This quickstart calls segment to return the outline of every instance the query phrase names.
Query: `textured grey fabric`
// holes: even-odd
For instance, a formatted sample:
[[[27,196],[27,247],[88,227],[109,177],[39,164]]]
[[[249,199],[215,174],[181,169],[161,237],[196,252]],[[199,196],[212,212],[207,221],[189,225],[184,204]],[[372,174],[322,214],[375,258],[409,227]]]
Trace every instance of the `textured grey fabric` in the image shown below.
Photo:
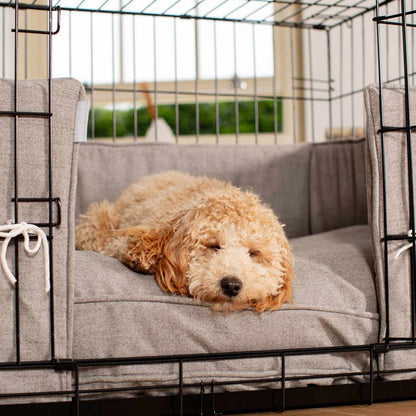
[[[78,81],[71,79],[59,79],[52,82],[53,142],[53,196],[62,199],[62,225],[54,230],[53,247],[56,356],[60,358],[70,357],[72,342],[70,322],[72,315],[71,276],[73,245],[74,210],[73,205],[76,177],[76,154],[73,143],[73,132],[77,102],[84,97],[84,89]],[[21,344],[21,360],[42,360],[50,358],[49,315],[49,295],[44,293],[44,265],[42,252],[32,258],[27,255],[20,243],[19,248],[19,269]],[[48,158],[47,154],[48,124],[46,118],[20,118],[18,125],[18,183],[19,197],[48,197]],[[0,168],[0,224],[4,224],[10,219],[14,218],[14,205],[10,201],[14,195],[13,164],[14,152],[13,148],[14,128],[14,120],[10,117],[0,117],[0,129],[1,133],[0,148],[1,159]],[[70,386],[70,376],[64,373],[49,372],[41,377],[39,372],[0,372],[0,392],[62,389]],[[1,336],[0,349],[0,362],[15,360],[14,331],[14,290],[0,267],[0,332]],[[20,111],[47,111],[48,81],[19,81],[19,99],[18,103]],[[48,222],[48,205],[44,203],[20,204],[19,221],[31,222]],[[0,80],[0,110],[5,111],[13,110],[14,82],[6,80]],[[14,269],[14,244],[9,245],[8,264]]]
[[[310,181],[310,201],[311,234],[358,224],[367,224],[366,176],[365,171],[365,139],[353,140],[315,144],[312,149]]]
[[[372,239],[376,262],[378,296],[380,300],[381,329],[380,338],[383,339],[386,333],[386,308],[384,262],[384,251],[381,239],[384,235],[383,190],[383,179],[381,153],[382,149],[381,136],[377,131],[380,127],[379,86],[373,85],[366,88],[365,97],[367,116],[367,158],[368,162],[367,171],[369,210],[369,220],[372,232]],[[390,132],[384,134],[385,165],[387,212],[387,234],[406,234],[409,229],[409,196],[408,198],[406,135],[400,132]],[[411,310],[409,250],[401,254],[397,260],[394,257],[398,249],[407,243],[402,241],[396,241],[388,243],[389,287],[390,329],[390,337],[409,337],[411,333]],[[405,126],[405,93],[403,88],[385,85],[383,89],[383,110],[385,126]],[[408,368],[410,362],[416,359],[416,351],[389,352],[385,356],[385,369]],[[416,90],[412,87],[410,96],[411,114],[411,126],[416,123]],[[415,160],[415,137],[412,133],[413,160]],[[408,378],[409,374],[398,376],[398,378]]]
[[[291,240],[296,259],[295,268],[297,282],[294,289],[295,303],[286,305],[279,311],[260,314],[248,311],[225,315],[212,313],[209,308],[197,304],[191,299],[162,292],[152,276],[140,275],[130,270],[116,260],[91,252],[76,252],[75,270],[76,282],[74,313],[74,358],[113,357],[276,349],[375,343],[378,333],[378,315],[372,271],[371,245],[368,226],[356,226]],[[91,388],[116,386],[149,382],[168,382],[177,378],[176,369],[173,365],[141,366],[82,370],[81,385]],[[239,377],[275,377],[281,367],[278,359],[256,360],[192,364],[184,371],[187,381],[196,381],[204,377],[219,379],[233,379]],[[367,361],[362,355],[337,355],[288,357],[287,375],[361,370]]]
[[[104,199],[115,200],[127,186],[149,174],[171,170],[177,170],[197,175],[206,175],[227,180],[243,188],[251,188],[260,195],[265,202],[269,203],[286,227],[286,232],[292,237],[309,234],[309,167],[310,145],[284,146],[248,146],[176,145],[150,143],[146,144],[120,144],[84,143],[80,149],[79,174],[76,211],[78,215],[85,212],[89,203]]]
[[[262,197],[265,202],[269,203],[286,227],[286,232],[290,238],[347,226],[367,223],[367,209],[365,187],[364,140],[352,140],[342,142],[311,145],[269,146],[212,146],[195,145],[183,146],[155,144],[119,144],[87,143],[81,145],[76,211],[78,215],[85,212],[89,203],[104,199],[115,200],[124,188],[149,174],[174,169],[198,175],[204,174],[231,181],[234,185],[252,189]]]

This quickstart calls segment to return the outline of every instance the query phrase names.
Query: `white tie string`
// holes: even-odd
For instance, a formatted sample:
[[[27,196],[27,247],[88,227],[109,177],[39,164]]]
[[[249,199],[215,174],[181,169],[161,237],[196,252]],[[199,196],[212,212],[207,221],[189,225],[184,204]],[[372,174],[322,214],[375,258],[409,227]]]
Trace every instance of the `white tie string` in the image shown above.
[[[397,250],[397,252],[394,257],[396,259],[398,259],[401,254],[405,251],[412,247],[413,243],[412,241],[411,243],[409,243]],[[410,230],[407,232],[407,236],[411,238],[413,235],[412,230]]]
[[[13,285],[16,283],[16,279],[9,267],[7,263],[6,256],[7,250],[11,239],[16,237],[19,235],[23,235],[24,239],[24,247],[26,252],[31,256],[35,254],[39,251],[41,245],[43,244],[44,259],[45,267],[45,293],[50,292],[49,259],[49,248],[47,238],[43,230],[35,225],[23,222],[18,224],[9,224],[0,226],[0,237],[4,238],[0,254],[1,264],[6,275]],[[32,249],[30,246],[30,239],[29,235],[37,235],[37,240],[35,245]]]

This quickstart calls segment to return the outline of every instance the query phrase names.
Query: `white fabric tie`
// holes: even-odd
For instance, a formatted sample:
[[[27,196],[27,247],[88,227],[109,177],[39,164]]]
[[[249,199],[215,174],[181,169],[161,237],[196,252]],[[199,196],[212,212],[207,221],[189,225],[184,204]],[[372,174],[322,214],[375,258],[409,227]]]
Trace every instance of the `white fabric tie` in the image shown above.
[[[39,251],[41,245],[43,244],[44,259],[45,267],[45,294],[50,291],[49,260],[49,248],[47,238],[43,230],[35,225],[23,222],[18,224],[9,224],[0,226],[0,237],[4,238],[1,250],[1,264],[6,275],[12,284],[14,285],[16,281],[15,277],[12,273],[7,263],[6,256],[7,250],[11,239],[16,237],[20,234],[24,236],[24,247],[26,252],[31,256],[35,254]],[[29,235],[37,235],[37,242],[33,248],[30,247],[30,239]]]
[[[413,243],[412,241],[411,243],[409,243],[397,250],[397,252],[394,257],[396,259],[398,259],[401,254],[405,251],[412,247]],[[408,238],[413,236],[412,230],[409,230],[407,233]]]

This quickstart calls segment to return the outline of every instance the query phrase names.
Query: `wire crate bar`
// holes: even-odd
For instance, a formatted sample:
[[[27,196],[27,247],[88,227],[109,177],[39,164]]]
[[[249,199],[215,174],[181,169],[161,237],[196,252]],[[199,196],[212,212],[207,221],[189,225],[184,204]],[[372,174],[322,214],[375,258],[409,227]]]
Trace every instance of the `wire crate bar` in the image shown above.
[[[35,224],[45,229],[49,245],[51,286],[49,300],[50,353],[48,359],[39,361],[24,361],[21,357],[21,318],[19,286],[19,248],[22,240],[15,240],[14,268],[17,281],[14,294],[15,358],[12,362],[0,362],[0,376],[10,371],[49,370],[72,373],[74,385],[68,389],[33,392],[0,393],[0,398],[42,397],[71,397],[73,415],[80,416],[84,396],[125,392],[170,391],[178,398],[178,415],[184,416],[188,398],[187,391],[198,391],[200,413],[204,414],[204,397],[210,395],[211,414],[216,414],[216,389],[222,386],[270,383],[279,394],[279,410],[285,410],[289,388],[287,382],[336,378],[355,379],[363,388],[361,402],[372,404],[375,400],[376,391],[386,375],[415,373],[416,368],[381,370],[378,365],[378,357],[391,351],[404,351],[416,348],[416,242],[412,148],[412,134],[416,129],[410,117],[409,87],[414,78],[414,40],[408,32],[413,26],[414,10],[410,10],[405,0],[400,0],[400,11],[387,14],[396,1],[344,0],[291,1],[287,0],[202,0],[193,2],[178,0],[172,2],[127,0],[120,2],[83,0],[76,3],[65,0],[50,0],[47,6],[38,0],[29,3],[17,1],[0,2],[4,28],[5,10],[14,9],[14,26],[12,30],[14,41],[14,94],[13,111],[0,111],[0,117],[10,117],[14,124],[14,149],[13,195],[10,202],[14,207],[14,224],[19,223],[22,204],[41,203],[47,205],[48,221]],[[335,130],[340,129],[338,138],[345,139],[347,127],[354,138],[359,128],[357,117],[358,96],[362,93],[368,80],[367,63],[371,61],[376,64],[380,94],[380,134],[382,146],[383,232],[386,331],[382,340],[368,345],[342,345],[327,347],[152,356],[60,360],[56,358],[55,311],[53,264],[54,229],[62,223],[61,196],[54,193],[53,168],[54,149],[53,132],[54,103],[52,99],[53,39],[68,24],[70,46],[73,39],[71,33],[75,28],[70,21],[80,12],[88,17],[89,35],[86,39],[91,55],[85,87],[91,99],[91,139],[96,140],[100,102],[108,101],[111,129],[110,140],[116,141],[120,112],[119,97],[129,97],[132,103],[133,139],[138,141],[140,112],[139,100],[145,95],[152,100],[156,120],[168,105],[172,115],[173,134],[177,144],[181,135],[180,112],[192,107],[195,124],[195,143],[202,143],[204,132],[202,126],[204,99],[211,105],[214,142],[219,144],[223,126],[220,113],[225,103],[231,107],[233,130],[236,145],[244,140],[240,123],[242,107],[248,102],[252,109],[254,143],[258,144],[262,135],[261,120],[263,101],[267,101],[273,118],[269,132],[275,145],[282,128],[278,113],[283,105],[291,116],[289,122],[294,142],[301,141],[302,127],[298,123],[299,112],[314,121],[323,103],[328,111],[328,140],[334,140]],[[43,118],[48,121],[47,142],[48,197],[21,195],[19,188],[19,121],[24,118]],[[388,224],[388,208],[384,143],[386,133],[404,132],[407,151],[409,234],[390,234]],[[19,81],[22,77],[19,58],[23,36],[47,36],[47,52],[48,108],[41,112],[19,111]],[[390,315],[389,244],[398,241],[410,242],[411,336],[391,336]],[[81,388],[82,369],[173,363],[177,371],[177,380],[169,383],[111,388]],[[214,77],[207,82],[199,75],[201,67],[197,50],[194,57],[195,75],[190,81],[178,77],[178,27],[181,21],[212,22]],[[189,363],[240,360],[254,358],[277,358],[281,371],[270,377],[236,380],[187,382],[185,365]],[[287,57],[290,86],[283,95],[279,89],[277,62],[273,54],[271,81],[264,88],[255,57],[261,48],[256,41],[256,28],[262,25],[271,26],[273,48],[277,48],[277,30],[287,30],[290,53]],[[340,354],[365,354],[367,366],[360,371],[305,375],[287,375],[288,357]],[[95,47],[93,33],[97,15],[110,15],[110,78],[103,84],[96,79]],[[384,124],[383,89],[385,80],[405,82],[405,126],[389,126]],[[153,53],[153,81],[141,83],[136,71],[138,18],[150,18]],[[174,78],[172,82],[158,79],[157,36],[159,17],[172,20]],[[130,19],[133,55],[131,79],[125,80],[117,58],[117,19]],[[218,26],[224,22],[230,25],[233,48],[232,64],[235,75],[231,80],[219,77]],[[238,77],[237,25],[241,23],[251,24],[252,77]],[[383,72],[384,55],[383,44],[386,40],[389,49],[392,31],[398,27],[401,33],[397,40],[400,45],[398,71]],[[20,13],[30,10],[47,14],[47,30],[21,28]],[[370,59],[365,48],[365,17],[374,21],[375,51]],[[324,73],[318,73],[314,64],[314,36],[317,31],[327,51],[325,59],[318,64]],[[307,58],[297,67],[296,45],[302,38]],[[312,124],[310,131],[311,143],[318,135],[316,126]],[[355,39],[361,36],[363,41],[361,51],[355,48]],[[195,45],[199,42],[201,34],[195,23]],[[348,121],[344,115],[347,105],[353,108]],[[361,62],[360,68],[354,67],[354,60],[359,55]],[[246,79],[252,80],[249,89],[243,89]],[[5,61],[5,37],[3,33],[3,61]],[[71,54],[68,59],[70,73],[73,63]],[[189,102],[181,101],[191,96]],[[345,41],[350,47],[344,49]]]

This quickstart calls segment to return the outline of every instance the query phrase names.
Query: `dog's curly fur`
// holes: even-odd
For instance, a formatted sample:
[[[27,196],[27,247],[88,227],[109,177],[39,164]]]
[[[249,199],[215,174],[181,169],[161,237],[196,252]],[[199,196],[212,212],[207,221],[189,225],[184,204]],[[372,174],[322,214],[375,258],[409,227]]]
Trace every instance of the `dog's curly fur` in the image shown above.
[[[92,250],[118,259],[135,271],[154,274],[160,287],[165,291],[193,297],[211,305],[213,310],[234,311],[251,308],[260,313],[266,310],[275,310],[292,297],[293,257],[282,226],[270,208],[262,204],[258,196],[248,191],[244,192],[228,183],[208,177],[197,177],[177,172],[169,172],[149,176],[126,189],[114,204],[107,201],[92,204],[76,228],[76,248],[82,250]],[[241,287],[237,295],[227,296],[221,286],[221,280],[228,276],[238,277]]]

